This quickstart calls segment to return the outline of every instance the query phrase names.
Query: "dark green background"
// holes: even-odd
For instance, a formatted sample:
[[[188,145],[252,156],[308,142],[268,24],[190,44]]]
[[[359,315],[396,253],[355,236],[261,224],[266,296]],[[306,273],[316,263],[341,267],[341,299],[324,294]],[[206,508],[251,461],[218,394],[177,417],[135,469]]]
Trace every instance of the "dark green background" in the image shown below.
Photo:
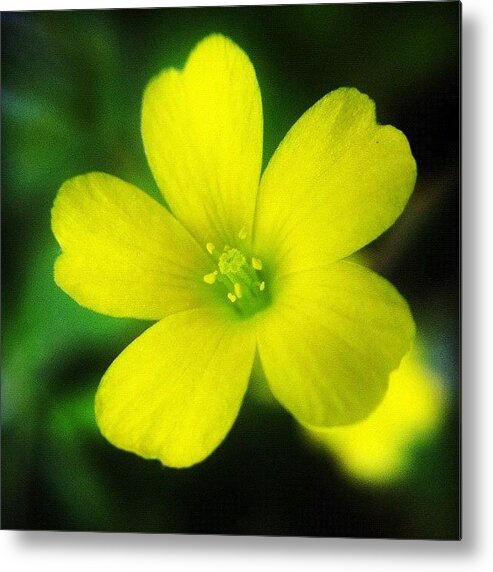
[[[422,538],[457,538],[459,534],[459,66],[460,6],[457,2],[271,7],[4,13],[2,19],[2,528]],[[265,163],[291,125],[312,103],[337,86],[355,86],[375,99],[380,123],[393,123],[407,134],[418,164],[418,186],[402,219],[367,250],[373,266],[395,283],[411,304],[430,364],[445,378],[452,400],[438,436],[415,451],[413,469],[405,480],[388,486],[361,485],[341,474],[335,461],[306,446],[293,419],[280,407],[261,406],[249,394],[233,429],[219,449],[203,463],[187,470],[173,470],[115,449],[98,434],[93,415],[93,398],[99,379],[114,358],[148,323],[102,317],[78,306],[53,284],[52,265],[59,249],[50,231],[50,207],[63,180],[86,171],[101,170],[117,175],[159,196],[144,157],[139,127],[141,98],[147,81],[165,66],[182,66],[193,44],[213,31],[228,35],[248,53],[255,67],[262,93],[265,119]]]

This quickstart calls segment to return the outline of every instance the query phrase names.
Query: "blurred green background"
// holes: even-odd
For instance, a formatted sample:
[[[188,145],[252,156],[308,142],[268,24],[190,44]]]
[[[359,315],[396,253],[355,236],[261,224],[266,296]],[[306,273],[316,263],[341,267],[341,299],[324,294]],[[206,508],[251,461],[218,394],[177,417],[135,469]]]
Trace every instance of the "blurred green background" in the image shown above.
[[[456,2],[256,7],[2,13],[2,528],[33,529],[421,538],[458,538],[459,532],[459,63],[460,5]],[[99,435],[93,416],[93,399],[99,379],[112,361],[149,323],[105,317],[81,308],[53,284],[52,266],[59,249],[50,231],[50,207],[63,180],[86,171],[102,170],[132,182],[157,197],[158,193],[145,160],[140,134],[140,100],[148,80],[165,66],[181,67],[194,44],[212,31],[228,35],[246,51],[255,66],[262,93],[265,119],[264,164],[295,120],[326,92],[341,86],[355,86],[375,99],[379,121],[397,126],[406,133],[418,164],[418,183],[410,204],[396,225],[367,249],[366,260],[400,289],[413,309],[427,366],[439,375],[448,398],[435,433],[409,448],[410,468],[402,478],[381,483],[362,480],[344,472],[334,456],[308,444],[294,420],[281,408],[258,399],[257,391],[250,392],[228,438],[209,459],[191,469],[173,470],[114,448]]]

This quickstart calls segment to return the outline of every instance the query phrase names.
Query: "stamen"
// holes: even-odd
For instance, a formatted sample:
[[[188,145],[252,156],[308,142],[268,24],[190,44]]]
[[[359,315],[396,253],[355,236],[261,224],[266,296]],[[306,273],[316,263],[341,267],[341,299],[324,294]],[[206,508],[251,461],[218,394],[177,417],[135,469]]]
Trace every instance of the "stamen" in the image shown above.
[[[251,261],[252,267],[256,270],[262,270],[263,264],[262,266],[262,262],[260,259],[253,257],[252,257]]]
[[[204,282],[211,285],[215,283],[217,279],[218,271],[214,271],[214,272],[207,274],[203,277]]]
[[[235,283],[234,286],[234,291],[238,299],[242,297],[242,289],[240,284],[239,283]]]
[[[218,293],[226,294],[227,298],[235,307],[236,312],[246,316],[251,315],[264,308],[269,301],[265,291],[266,285],[262,275],[263,263],[259,258],[247,256],[240,249],[226,245],[218,250],[212,242],[205,245],[217,269],[203,276],[203,280],[206,284],[215,285],[214,289],[218,288]],[[247,235],[246,230],[243,226],[239,233],[238,237],[243,240]]]
[[[247,231],[245,227],[243,226],[239,232],[238,236],[240,240],[244,240],[247,236]]]

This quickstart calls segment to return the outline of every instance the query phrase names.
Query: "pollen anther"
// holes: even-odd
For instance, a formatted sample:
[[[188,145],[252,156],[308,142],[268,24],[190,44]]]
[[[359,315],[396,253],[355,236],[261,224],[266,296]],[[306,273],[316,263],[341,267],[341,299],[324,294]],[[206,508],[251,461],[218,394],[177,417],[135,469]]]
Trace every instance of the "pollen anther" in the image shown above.
[[[260,259],[253,257],[252,256],[251,263],[252,267],[256,270],[262,270],[263,264],[262,266],[262,262]]]
[[[242,289],[240,283],[235,283],[234,286],[234,291],[237,298],[241,298],[242,296]]]
[[[206,248],[216,266],[216,270],[203,276],[203,281],[208,284],[213,285],[225,294],[228,300],[233,304],[237,312],[244,315],[250,315],[262,309],[268,302],[268,297],[263,291],[267,287],[262,275],[263,264],[259,258],[247,256],[238,248],[226,245],[218,250],[212,243],[207,243]],[[245,233],[243,227],[239,234],[240,239]]]
[[[241,240],[244,240],[247,236],[247,231],[245,227],[242,227],[238,234],[238,238]]]
[[[217,279],[218,271],[214,271],[214,272],[207,274],[203,277],[204,282],[211,285],[215,283]]]

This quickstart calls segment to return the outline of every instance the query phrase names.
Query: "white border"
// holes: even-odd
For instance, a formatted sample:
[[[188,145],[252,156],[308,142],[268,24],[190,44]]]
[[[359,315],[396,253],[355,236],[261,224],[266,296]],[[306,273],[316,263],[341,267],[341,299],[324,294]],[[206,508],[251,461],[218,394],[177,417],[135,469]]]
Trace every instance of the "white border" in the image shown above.
[[[228,537],[29,532],[0,531],[0,560],[4,570],[15,572],[25,570],[72,572],[115,570],[119,572],[161,570],[177,571],[188,570],[237,572],[273,569],[287,572],[303,570],[351,572],[372,569],[382,572],[415,572],[416,568],[437,571],[487,570],[493,561],[493,544],[491,538],[493,503],[492,437],[493,433],[493,380],[487,376],[491,366],[493,283],[489,274],[493,253],[491,239],[493,204],[493,183],[490,170],[492,142],[491,68],[493,33],[485,28],[491,3],[481,0],[464,0],[463,7],[463,324],[464,489],[463,542],[360,540],[246,537]],[[174,5],[215,5],[229,3],[212,1],[178,2],[147,1],[140,4],[130,1],[21,1],[3,0],[1,11],[11,10],[155,6]],[[240,0],[228,4],[271,4],[276,2],[244,2]]]

